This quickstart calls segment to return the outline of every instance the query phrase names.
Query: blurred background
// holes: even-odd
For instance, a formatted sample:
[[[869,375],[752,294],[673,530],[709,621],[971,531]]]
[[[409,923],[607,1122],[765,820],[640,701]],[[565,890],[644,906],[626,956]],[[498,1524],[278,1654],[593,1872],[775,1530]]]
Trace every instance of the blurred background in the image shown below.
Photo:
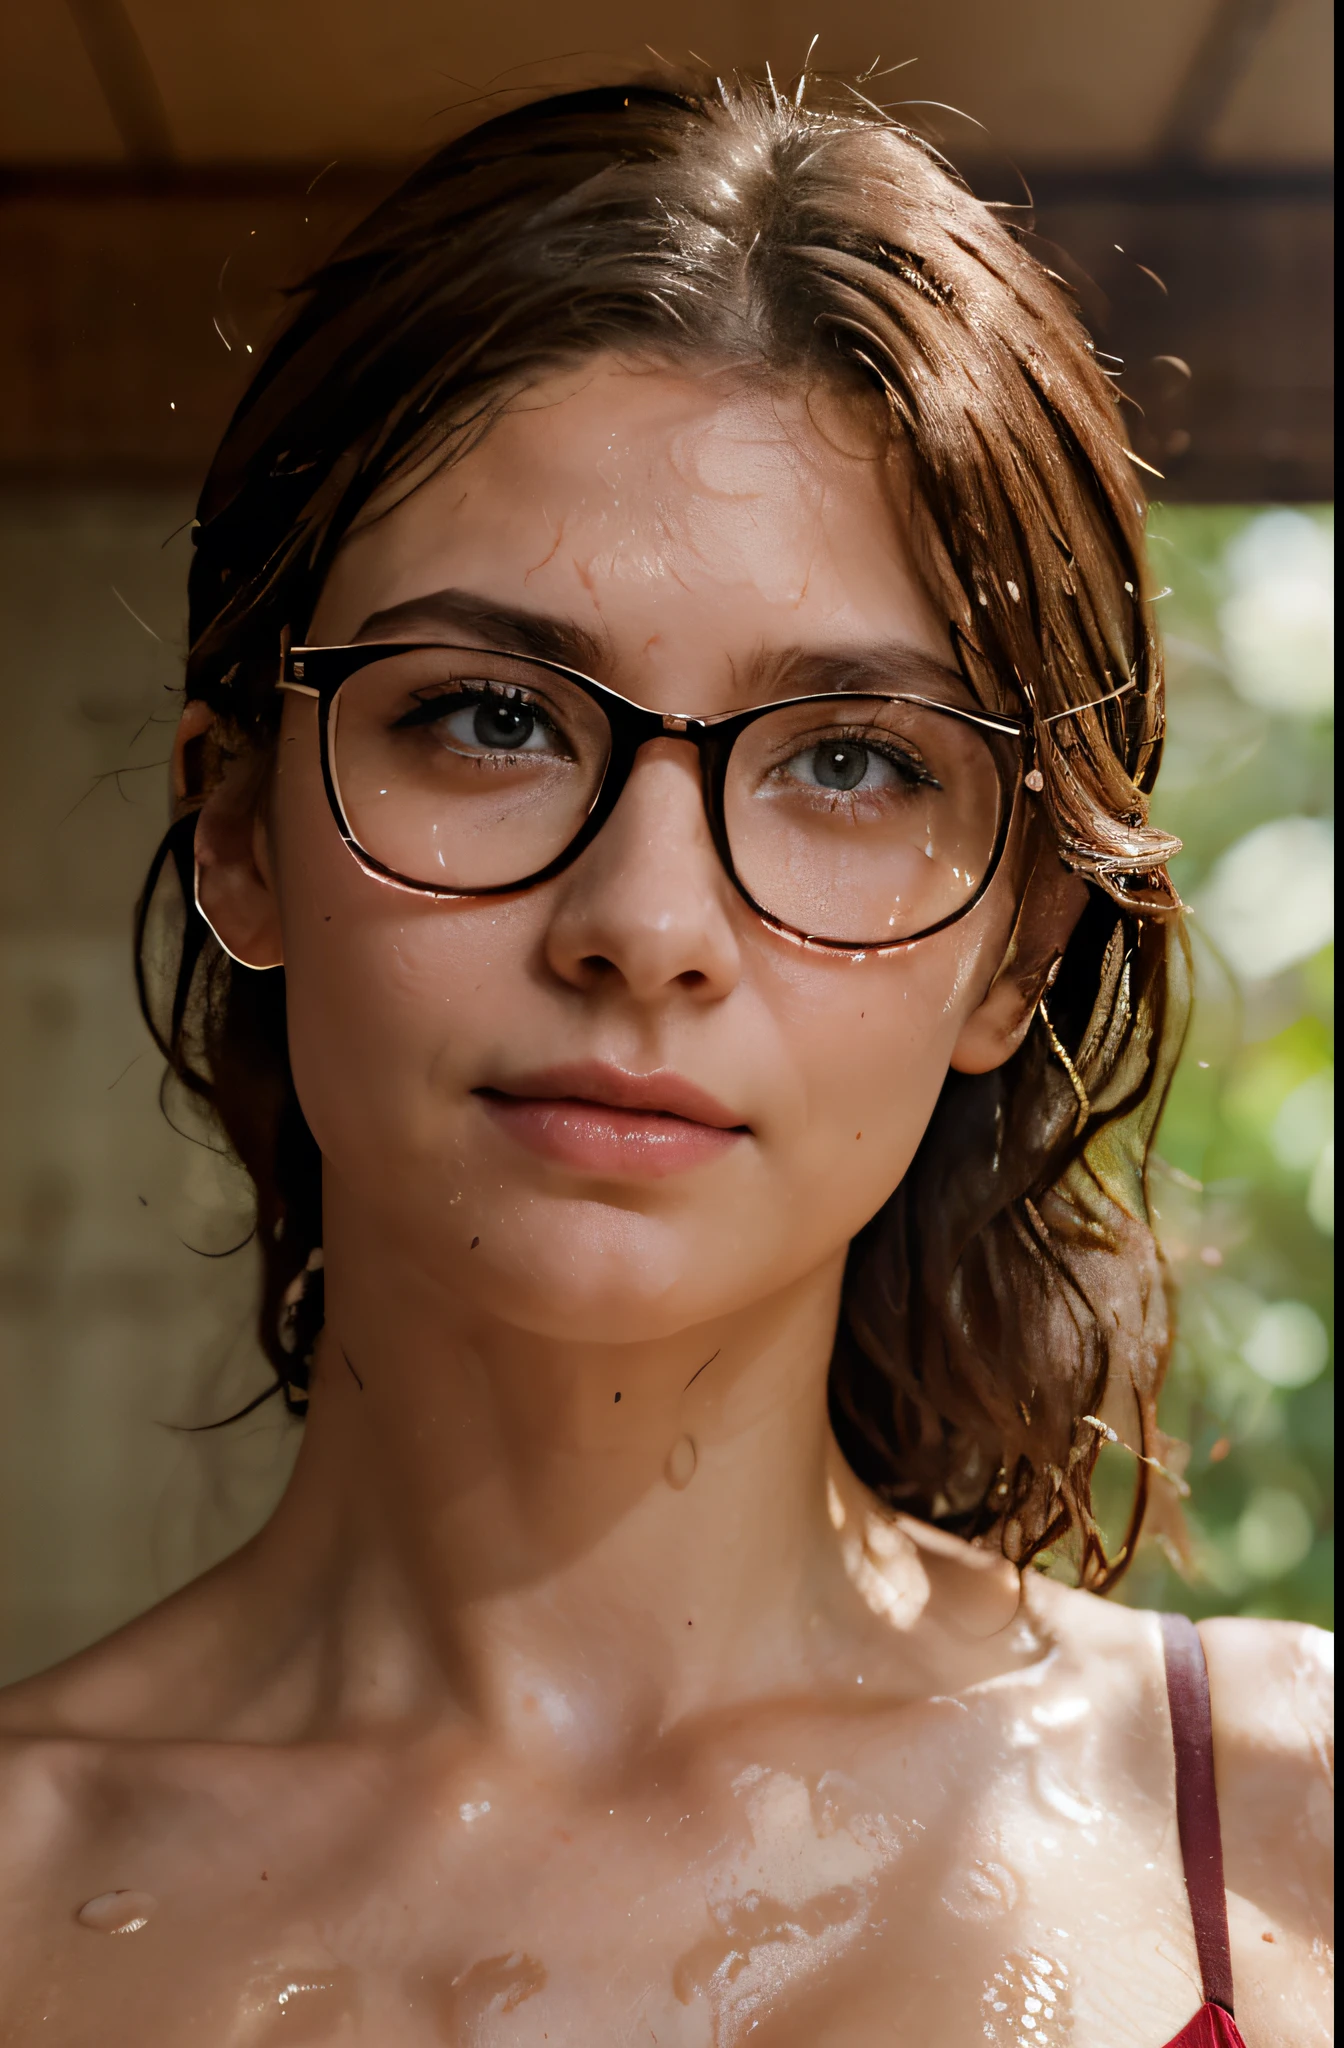
[[[182,656],[188,525],[206,463],[280,303],[278,296],[411,163],[483,110],[700,53],[718,70],[796,75],[820,19],[795,0],[500,0],[492,9],[393,0],[10,0],[0,27],[0,1035],[0,1678],[32,1670],[94,1639],[233,1547],[263,1519],[290,1469],[297,1430],[269,1405],[231,1428],[194,1434],[268,1383],[252,1338],[248,1192],[236,1169],[160,1116],[158,1064],[133,1005],[130,909],[166,815],[166,764]],[[1135,450],[1153,470],[1152,538],[1171,673],[1170,740],[1156,814],[1186,841],[1177,879],[1191,905],[1200,979],[1196,1021],[1161,1137],[1154,1193],[1179,1295],[1179,1339],[1162,1415],[1189,1487],[1187,1552],[1155,1530],[1120,1596],[1149,1605],[1331,1618],[1333,1088],[1330,8],[1313,0],[842,0],[828,9],[815,60],[933,137],[987,199],[1033,204],[1045,258],[1074,284],[1097,342],[1120,373]],[[1109,1451],[1111,1513],[1134,1476],[1125,1452]]]

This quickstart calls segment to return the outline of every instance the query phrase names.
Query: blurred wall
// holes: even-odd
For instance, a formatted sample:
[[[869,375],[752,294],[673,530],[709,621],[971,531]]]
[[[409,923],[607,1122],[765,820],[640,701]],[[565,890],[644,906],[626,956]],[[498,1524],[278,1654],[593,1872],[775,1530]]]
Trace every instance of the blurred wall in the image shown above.
[[[160,1063],[138,1018],[130,968],[131,907],[167,815],[165,768],[179,682],[189,492],[27,484],[0,489],[0,633],[4,657],[0,803],[0,1275],[0,1677],[41,1666],[127,1618],[227,1550],[264,1516],[295,1442],[268,1410],[229,1431],[190,1436],[177,1427],[221,1416],[268,1381],[251,1341],[252,1254],[207,1258],[247,1235],[247,1191],[224,1161],[171,1131],[158,1106]]]

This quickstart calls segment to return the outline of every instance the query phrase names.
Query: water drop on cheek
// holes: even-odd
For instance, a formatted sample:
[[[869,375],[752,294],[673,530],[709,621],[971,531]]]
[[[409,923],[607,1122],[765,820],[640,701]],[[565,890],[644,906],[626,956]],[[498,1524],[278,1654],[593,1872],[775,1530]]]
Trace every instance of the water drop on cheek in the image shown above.
[[[668,1484],[675,1490],[684,1490],[693,1478],[698,1462],[695,1444],[689,1436],[683,1435],[674,1444],[668,1455],[665,1467],[665,1474]]]
[[[137,1932],[145,1926],[158,1907],[158,1900],[148,1893],[134,1890],[117,1890],[93,1897],[81,1907],[76,1916],[78,1923],[93,1930],[111,1934],[124,1934]]]

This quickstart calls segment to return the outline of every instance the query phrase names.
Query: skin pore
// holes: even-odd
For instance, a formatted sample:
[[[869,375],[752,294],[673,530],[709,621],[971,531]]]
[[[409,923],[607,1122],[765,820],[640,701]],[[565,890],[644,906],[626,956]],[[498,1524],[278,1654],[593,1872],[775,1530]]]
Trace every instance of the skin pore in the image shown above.
[[[237,958],[284,969],[296,1087],[322,1152],[326,1316],[299,1465],[276,1515],[237,1556],[107,1643],[8,1696],[4,1721],[44,1796],[17,1802],[23,1877],[6,1938],[29,1950],[17,2040],[77,2041],[92,2011],[109,2041],[272,2040],[846,2044],[1024,2039],[1159,2048],[1199,2003],[1172,1814],[1160,1662],[1150,1620],[1016,1575],[1004,1562],[877,1511],[835,1451],[825,1382],[848,1242],[905,1174],[950,1066],[978,1072],[1010,1056],[1083,900],[1021,807],[1004,869],[971,915],[910,948],[860,960],[804,950],[769,930],[734,891],[709,840],[693,750],[669,736],[644,748],[612,818],[571,868],[519,895],[445,902],[383,886],[349,856],[323,794],[313,701],[288,696],[272,767],[238,762],[206,804],[197,833],[200,905]],[[724,370],[593,360],[518,395],[473,451],[359,522],[304,629],[310,645],[400,637],[492,646],[521,613],[561,656],[649,708],[706,715],[786,696],[800,661],[884,651],[950,671],[948,632],[916,569],[919,515],[862,404]],[[1219,1738],[1244,1752],[1245,1803],[1228,1787],[1229,1866],[1249,1892],[1235,1956],[1251,2048],[1325,2038],[1317,1941],[1319,1655],[1305,1633],[1269,1631],[1273,1650],[1209,1638],[1213,1672],[1254,1665],[1262,1707],[1240,1703]],[[600,1112],[613,1074],[703,1091],[719,1132],[672,1171],[651,1168],[647,1128]],[[107,1942],[73,1923],[82,1900],[124,1887],[156,1902],[143,1929]],[[536,1110],[546,1074],[573,1068],[564,1110]],[[1285,1847],[1279,1814],[1286,1784],[1304,1817]],[[182,776],[207,714],[185,717]]]

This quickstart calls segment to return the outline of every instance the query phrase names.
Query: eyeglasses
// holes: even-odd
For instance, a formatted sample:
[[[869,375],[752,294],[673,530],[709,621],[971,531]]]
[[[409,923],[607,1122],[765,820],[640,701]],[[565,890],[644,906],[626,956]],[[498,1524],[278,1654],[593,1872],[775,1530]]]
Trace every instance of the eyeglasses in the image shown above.
[[[322,771],[332,813],[349,850],[367,873],[394,886],[439,897],[486,897],[533,887],[560,873],[592,842],[616,806],[642,746],[667,737],[697,749],[706,816],[718,856],[738,892],[771,929],[840,952],[880,950],[930,935],[967,914],[988,890],[1002,858],[1023,776],[1021,723],[904,692],[801,696],[709,718],[652,711],[580,673],[544,660],[434,642],[287,649],[278,688],[317,699]]]

